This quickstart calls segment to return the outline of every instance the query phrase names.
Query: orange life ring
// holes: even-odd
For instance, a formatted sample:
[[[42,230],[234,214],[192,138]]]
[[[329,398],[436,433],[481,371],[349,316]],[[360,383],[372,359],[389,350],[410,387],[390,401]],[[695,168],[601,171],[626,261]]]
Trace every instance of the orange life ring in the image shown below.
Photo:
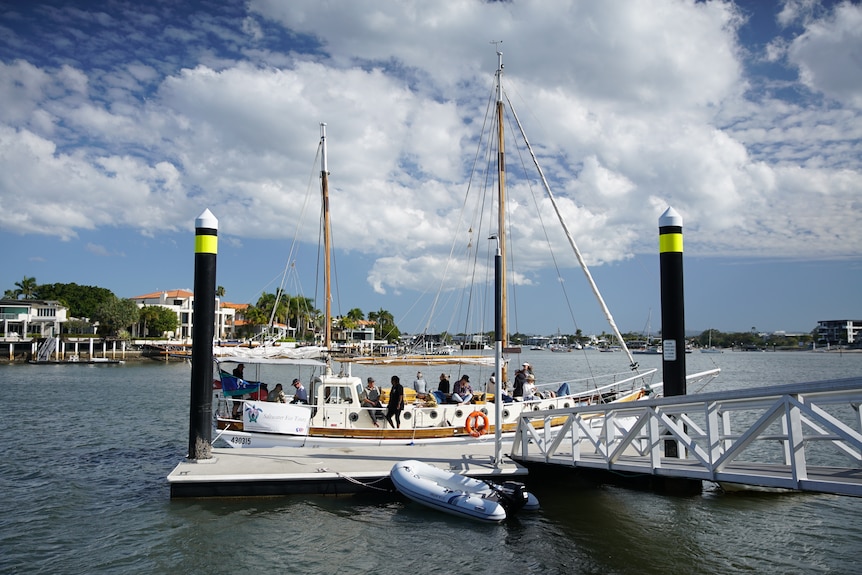
[[[478,437],[485,434],[489,426],[488,416],[480,411],[475,411],[468,415],[465,422],[465,429],[472,437]]]

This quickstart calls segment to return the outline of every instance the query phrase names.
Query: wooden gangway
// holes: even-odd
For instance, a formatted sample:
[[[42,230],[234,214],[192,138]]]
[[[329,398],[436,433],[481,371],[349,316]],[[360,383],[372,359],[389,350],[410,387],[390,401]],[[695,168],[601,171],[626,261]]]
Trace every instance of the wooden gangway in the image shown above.
[[[511,451],[511,458],[526,465],[533,463],[625,473],[704,480],[719,483],[862,496],[862,420],[859,408],[862,403],[862,377],[672,397],[646,399],[630,403],[587,406],[527,413],[521,417]],[[566,418],[563,427],[551,427],[549,423],[557,418]],[[679,457],[669,457],[675,449]]]

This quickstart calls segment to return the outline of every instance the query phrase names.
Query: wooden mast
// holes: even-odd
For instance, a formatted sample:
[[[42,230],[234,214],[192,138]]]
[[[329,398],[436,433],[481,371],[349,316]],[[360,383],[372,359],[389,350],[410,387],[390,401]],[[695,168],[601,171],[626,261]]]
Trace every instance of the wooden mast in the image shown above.
[[[320,122],[321,134],[321,185],[323,220],[324,248],[324,286],[325,308],[324,333],[324,347],[329,351],[331,347],[331,271],[330,218],[328,188],[328,173],[326,139],[326,123]]]
[[[502,81],[503,66],[502,59],[503,54],[498,49],[498,68],[496,73],[497,89],[497,101],[496,106],[498,141],[498,242],[502,263],[500,272],[502,311],[500,319],[500,326],[503,351],[508,347],[507,289],[506,266],[506,252],[507,244],[506,240],[505,209],[505,156],[504,133],[504,111]]]

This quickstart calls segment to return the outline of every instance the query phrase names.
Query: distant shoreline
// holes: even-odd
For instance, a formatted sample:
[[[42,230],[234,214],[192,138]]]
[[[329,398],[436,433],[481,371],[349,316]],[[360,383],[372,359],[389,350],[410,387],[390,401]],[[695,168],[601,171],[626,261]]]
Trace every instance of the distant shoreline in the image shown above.
[[[125,362],[177,363],[190,360],[190,357],[173,357],[169,359],[145,354],[140,350],[128,350],[114,353],[109,352],[104,355],[98,355],[94,354],[93,359],[100,359],[119,360]],[[780,352],[787,353],[839,354],[850,353],[862,353],[862,349],[857,348],[847,349],[799,349],[791,348],[770,350],[766,349],[755,351],[750,351],[726,348],[721,351],[737,354],[776,353]],[[18,353],[12,358],[0,355],[0,365],[27,364],[31,358],[29,353]],[[78,352],[80,363],[86,363],[91,359],[86,352]],[[77,363],[72,361],[62,361],[49,365],[63,365],[63,363]],[[695,353],[699,352],[696,348]]]

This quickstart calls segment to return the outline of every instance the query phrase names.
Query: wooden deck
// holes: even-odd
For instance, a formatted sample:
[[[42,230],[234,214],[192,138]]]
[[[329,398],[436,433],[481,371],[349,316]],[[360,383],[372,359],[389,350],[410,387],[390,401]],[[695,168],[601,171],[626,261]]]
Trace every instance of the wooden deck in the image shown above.
[[[168,476],[172,498],[276,496],[294,494],[313,494],[338,495],[370,490],[393,491],[389,473],[393,465],[401,460],[414,459],[475,478],[502,481],[521,478],[527,474],[527,470],[506,457],[498,469],[493,466],[494,442],[489,442],[466,446],[442,446],[418,445],[324,448],[268,448],[250,449],[214,448],[212,459],[182,461]]]

